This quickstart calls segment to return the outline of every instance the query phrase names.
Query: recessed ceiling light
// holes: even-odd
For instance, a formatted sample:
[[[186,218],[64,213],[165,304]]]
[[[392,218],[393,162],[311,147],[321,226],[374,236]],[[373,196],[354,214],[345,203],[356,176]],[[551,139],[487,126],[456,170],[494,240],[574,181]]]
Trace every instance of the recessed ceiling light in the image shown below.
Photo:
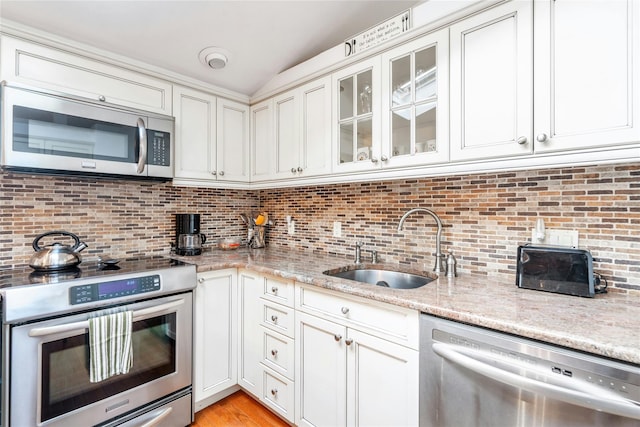
[[[229,60],[229,52],[225,49],[217,47],[208,47],[199,52],[199,59],[202,64],[213,69],[220,69],[224,68],[227,64]]]

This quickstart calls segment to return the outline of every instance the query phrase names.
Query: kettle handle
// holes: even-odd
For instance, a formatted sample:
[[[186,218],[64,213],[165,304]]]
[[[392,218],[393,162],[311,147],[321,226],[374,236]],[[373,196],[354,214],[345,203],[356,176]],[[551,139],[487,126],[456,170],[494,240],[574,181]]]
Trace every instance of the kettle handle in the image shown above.
[[[206,241],[206,236],[204,234],[200,234],[201,239],[201,243],[203,243],[203,245]]]
[[[52,231],[41,234],[35,238],[32,244],[33,249],[37,252],[41,251],[43,249],[37,243],[44,237],[51,235],[65,235],[73,238],[75,242],[72,250],[74,251],[80,245],[80,241],[77,235],[69,232],[63,231]]]

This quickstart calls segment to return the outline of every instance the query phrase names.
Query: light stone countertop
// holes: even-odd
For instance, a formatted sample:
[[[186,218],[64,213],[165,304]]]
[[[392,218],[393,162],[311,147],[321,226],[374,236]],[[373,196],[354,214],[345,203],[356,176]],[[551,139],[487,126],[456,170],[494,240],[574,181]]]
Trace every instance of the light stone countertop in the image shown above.
[[[342,257],[276,248],[254,249],[241,248],[232,252],[214,249],[197,256],[171,256],[196,265],[198,273],[226,268],[248,268],[255,271],[383,302],[410,308],[449,319],[480,326],[640,365],[640,292],[621,293],[612,292],[591,298],[585,298],[516,288],[515,283],[494,282],[488,277],[472,275],[461,275],[454,279],[442,278],[416,289],[407,290],[386,288],[324,275],[322,271],[347,266],[353,261]]]

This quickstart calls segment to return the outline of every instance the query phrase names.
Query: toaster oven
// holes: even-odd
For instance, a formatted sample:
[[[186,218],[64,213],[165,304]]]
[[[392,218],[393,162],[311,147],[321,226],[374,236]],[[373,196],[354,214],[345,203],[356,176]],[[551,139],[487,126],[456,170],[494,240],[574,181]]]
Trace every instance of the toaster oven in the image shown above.
[[[526,245],[517,247],[517,268],[516,285],[521,288],[545,291],[584,297],[595,297],[595,278],[593,268],[593,259],[589,251],[585,250],[561,247],[556,247]]]

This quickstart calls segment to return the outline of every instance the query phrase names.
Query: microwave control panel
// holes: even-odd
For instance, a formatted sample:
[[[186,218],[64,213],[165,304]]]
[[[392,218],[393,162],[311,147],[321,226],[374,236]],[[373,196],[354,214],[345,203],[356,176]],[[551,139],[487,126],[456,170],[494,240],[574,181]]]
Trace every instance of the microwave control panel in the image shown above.
[[[152,130],[149,130],[147,134],[148,148],[148,154],[147,161],[149,165],[170,166],[171,162],[171,156],[170,133]]]
[[[151,276],[138,277],[84,285],[72,286],[69,290],[69,294],[70,304],[73,305],[118,298],[161,290],[161,281],[159,275],[149,275]]]

